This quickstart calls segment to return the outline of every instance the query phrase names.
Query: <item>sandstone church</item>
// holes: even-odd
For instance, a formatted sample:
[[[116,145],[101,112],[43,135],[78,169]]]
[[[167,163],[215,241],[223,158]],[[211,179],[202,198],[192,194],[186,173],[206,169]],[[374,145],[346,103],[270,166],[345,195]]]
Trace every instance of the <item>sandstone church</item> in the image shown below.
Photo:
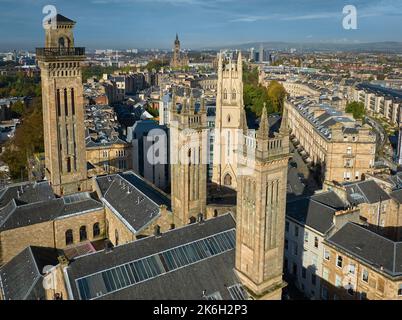
[[[282,279],[283,267],[287,169],[289,156],[289,137],[286,112],[279,132],[271,133],[267,114],[264,110],[258,131],[249,130],[243,104],[242,57],[240,52],[234,61],[219,56],[216,130],[220,133],[215,144],[213,180],[217,185],[230,187],[237,192],[237,205],[225,206],[207,202],[207,165],[198,160],[206,147],[201,136],[206,126],[206,110],[202,99],[198,103],[190,96],[173,105],[171,112],[176,134],[170,135],[171,156],[181,150],[178,161],[171,165],[171,194],[166,194],[131,171],[88,178],[85,151],[84,107],[81,68],[86,50],[75,46],[73,29],[76,22],[57,14],[55,28],[49,24],[45,31],[45,47],[36,50],[41,70],[45,151],[46,157],[46,180],[9,186],[0,191],[0,298],[7,300],[38,299],[90,300],[95,299],[163,299],[176,300],[281,299],[282,288],[286,285]],[[195,148],[189,140],[198,142]]]

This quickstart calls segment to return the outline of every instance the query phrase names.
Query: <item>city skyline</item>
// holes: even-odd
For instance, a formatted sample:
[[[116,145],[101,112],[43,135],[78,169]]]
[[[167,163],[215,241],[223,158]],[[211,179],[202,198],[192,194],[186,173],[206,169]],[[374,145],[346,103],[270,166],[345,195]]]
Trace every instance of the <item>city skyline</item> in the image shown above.
[[[402,3],[394,0],[372,1],[333,1],[327,4],[317,0],[303,1],[290,0],[285,2],[253,0],[247,2],[236,0],[105,0],[65,1],[57,0],[52,2],[42,1],[21,0],[17,6],[11,0],[0,0],[3,9],[0,15],[0,49],[31,49],[39,45],[43,35],[41,21],[45,16],[42,12],[44,5],[54,5],[61,14],[79,19],[80,24],[77,28],[77,43],[92,49],[122,48],[170,48],[177,31],[182,42],[182,47],[195,49],[237,45],[254,42],[278,41],[302,43],[360,43],[390,41],[402,41],[402,36],[395,33],[402,14]],[[345,5],[354,5],[357,10],[357,30],[345,30],[342,26],[342,21],[345,15],[342,11]],[[13,32],[9,32],[9,24],[14,24]]]

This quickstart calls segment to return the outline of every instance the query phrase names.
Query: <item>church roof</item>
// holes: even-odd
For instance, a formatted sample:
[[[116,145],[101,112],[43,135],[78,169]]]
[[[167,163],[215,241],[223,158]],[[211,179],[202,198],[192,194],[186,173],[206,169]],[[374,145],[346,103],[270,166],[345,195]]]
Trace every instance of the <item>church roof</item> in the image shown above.
[[[160,216],[160,206],[165,205],[169,211],[171,208],[170,199],[154,187],[132,172],[97,177],[96,181],[101,192],[102,200],[132,232],[136,233],[140,231],[150,223]]]
[[[138,299],[187,300],[199,300],[212,295],[217,299],[228,299],[244,298],[245,294],[234,272],[235,258],[235,223],[230,213],[216,218],[169,231],[159,236],[152,236],[113,248],[112,250],[99,252],[80,257],[70,263],[67,270],[74,299],[112,299],[133,300]]]
[[[10,261],[0,268],[0,286],[2,289],[4,296],[4,300],[32,300],[45,299],[45,291],[43,285],[43,270],[46,265],[58,265],[58,250],[52,248],[36,247],[28,247]]]

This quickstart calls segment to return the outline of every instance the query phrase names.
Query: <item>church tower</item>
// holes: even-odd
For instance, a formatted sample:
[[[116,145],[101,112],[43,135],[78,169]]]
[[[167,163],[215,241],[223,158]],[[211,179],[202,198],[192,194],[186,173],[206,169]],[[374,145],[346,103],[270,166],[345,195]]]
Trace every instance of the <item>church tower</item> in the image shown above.
[[[244,108],[243,97],[243,75],[242,56],[240,51],[237,58],[237,62],[230,59],[225,61],[220,53],[218,57],[218,79],[216,105],[215,136],[213,160],[213,175],[212,180],[214,183],[235,189],[237,188],[237,167],[238,163],[236,150],[243,135],[242,127],[243,123],[242,117]]]
[[[59,195],[82,191],[86,189],[87,177],[85,146],[84,113],[83,90],[81,71],[81,64],[85,59],[85,48],[74,47],[74,39],[73,30],[75,22],[59,14],[49,21],[45,27],[46,37],[45,48],[37,48],[37,55],[41,72],[44,131],[45,161],[46,178],[50,181],[55,193]]]
[[[205,103],[203,98],[200,105],[196,105],[194,98],[186,96],[182,99],[181,105],[177,105],[176,100],[176,94],[173,92],[173,102],[171,111],[170,132],[171,181],[171,192],[172,210],[174,218],[174,224],[177,226],[188,224],[190,220],[197,219],[200,213],[205,217],[206,212],[207,170],[207,155],[206,151],[207,143],[207,128]]]
[[[280,132],[273,137],[269,136],[269,126],[267,113],[264,107],[259,129],[253,142],[247,141],[247,144],[255,151],[239,154],[240,168],[251,169],[247,175],[238,176],[236,227],[236,258],[235,267],[240,280],[254,298],[259,299],[281,299],[281,292],[286,283],[282,280],[284,247],[285,217],[287,178],[289,151],[289,133],[287,129],[287,118],[285,113],[284,115]]]

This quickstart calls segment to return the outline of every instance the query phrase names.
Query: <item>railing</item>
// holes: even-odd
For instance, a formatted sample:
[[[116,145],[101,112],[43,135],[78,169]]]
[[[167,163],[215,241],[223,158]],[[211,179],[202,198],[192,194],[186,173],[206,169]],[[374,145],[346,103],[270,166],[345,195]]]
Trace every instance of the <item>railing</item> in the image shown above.
[[[84,56],[85,54],[85,47],[60,48],[56,47],[53,47],[49,48],[37,48],[36,50],[36,54],[37,56],[48,57],[53,57],[72,56]]]

